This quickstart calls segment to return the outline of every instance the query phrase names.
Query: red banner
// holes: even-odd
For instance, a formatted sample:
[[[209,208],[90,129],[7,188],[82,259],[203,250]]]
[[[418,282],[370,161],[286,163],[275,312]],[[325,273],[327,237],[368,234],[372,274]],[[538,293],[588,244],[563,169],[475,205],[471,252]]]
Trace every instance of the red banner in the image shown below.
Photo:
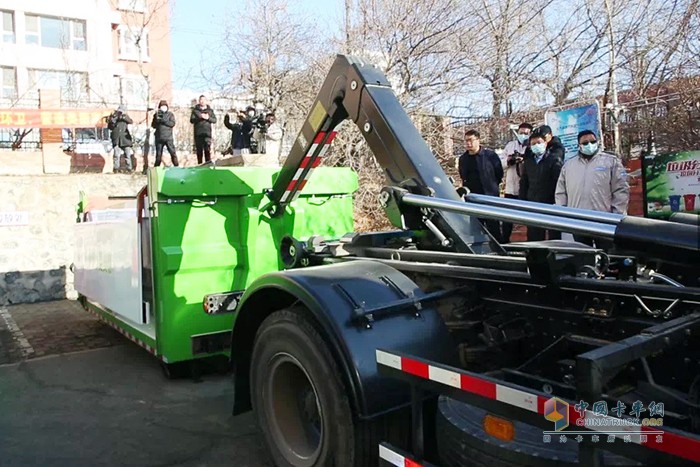
[[[106,127],[106,122],[105,118],[111,113],[108,109],[98,110],[74,109],[60,109],[56,110],[38,109],[8,109],[6,110],[0,110],[0,128],[55,128],[59,129],[68,128],[83,128]]]

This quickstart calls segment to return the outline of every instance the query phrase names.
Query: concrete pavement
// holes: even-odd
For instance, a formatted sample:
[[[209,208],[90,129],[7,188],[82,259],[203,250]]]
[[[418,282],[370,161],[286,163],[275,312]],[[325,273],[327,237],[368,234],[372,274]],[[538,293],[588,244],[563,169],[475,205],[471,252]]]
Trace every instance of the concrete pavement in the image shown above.
[[[172,381],[165,379],[155,358],[134,344],[124,343],[104,348],[39,358],[0,366],[0,464],[4,466],[53,465],[88,466],[109,465],[172,466],[223,466],[254,467],[271,465],[251,413],[233,419],[231,414],[232,398],[231,376],[206,375],[199,384],[187,379]]]

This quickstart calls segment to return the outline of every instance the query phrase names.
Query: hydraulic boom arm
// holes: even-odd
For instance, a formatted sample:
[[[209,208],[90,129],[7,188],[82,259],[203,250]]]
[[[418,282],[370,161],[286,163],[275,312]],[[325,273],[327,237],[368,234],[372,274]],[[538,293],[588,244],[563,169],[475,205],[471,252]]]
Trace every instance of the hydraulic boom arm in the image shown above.
[[[315,167],[319,165],[335,135],[335,127],[348,118],[357,124],[375,157],[383,169],[389,186],[416,194],[457,201],[462,200],[430,149],[400,104],[384,74],[377,68],[351,56],[338,55],[325,81],[274,185],[268,194],[271,200],[270,214],[279,215],[298,196]],[[434,241],[442,248],[460,252],[485,253],[502,251],[500,245],[492,239],[477,218],[403,205],[392,198],[392,190],[385,190],[379,198],[393,224],[400,228],[430,231]]]

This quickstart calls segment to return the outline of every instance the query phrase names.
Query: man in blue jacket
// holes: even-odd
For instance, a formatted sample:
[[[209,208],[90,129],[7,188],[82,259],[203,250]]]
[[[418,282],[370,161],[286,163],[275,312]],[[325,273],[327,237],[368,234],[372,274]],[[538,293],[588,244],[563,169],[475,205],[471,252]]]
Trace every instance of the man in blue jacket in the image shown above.
[[[499,197],[500,193],[499,187],[504,175],[502,164],[500,159],[494,151],[481,146],[479,132],[475,130],[468,130],[465,134],[465,140],[466,152],[460,156],[458,163],[460,176],[464,187],[468,188],[471,193],[482,194]],[[496,240],[501,242],[499,221],[490,220],[484,220],[486,227]]]

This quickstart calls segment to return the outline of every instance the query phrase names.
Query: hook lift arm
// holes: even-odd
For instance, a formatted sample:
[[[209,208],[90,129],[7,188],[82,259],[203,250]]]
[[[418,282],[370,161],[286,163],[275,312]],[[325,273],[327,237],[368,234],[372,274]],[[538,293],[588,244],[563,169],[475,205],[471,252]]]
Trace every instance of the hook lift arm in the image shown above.
[[[398,228],[410,230],[427,230],[431,232],[430,239],[438,249],[468,253],[490,253],[503,251],[488,233],[477,218],[454,213],[407,205],[401,202],[402,195],[408,193],[458,201],[463,201],[426,143],[399,102],[387,78],[379,69],[352,56],[338,55],[293,145],[279,176],[267,194],[271,201],[268,207],[269,215],[280,216],[303,189],[314,168],[320,164],[336,134],[335,128],[346,119],[352,120],[359,128],[384,173],[388,186],[382,190],[379,200],[392,224]]]

